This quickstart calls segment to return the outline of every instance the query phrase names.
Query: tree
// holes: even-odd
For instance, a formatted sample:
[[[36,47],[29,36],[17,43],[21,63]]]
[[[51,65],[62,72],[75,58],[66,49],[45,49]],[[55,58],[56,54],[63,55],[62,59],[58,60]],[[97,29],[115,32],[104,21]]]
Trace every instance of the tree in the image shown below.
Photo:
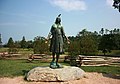
[[[1,33],[0,36],[0,49],[2,46],[2,42]]]
[[[105,29],[105,34],[108,34],[109,30],[107,29]]]
[[[112,38],[114,46],[113,49],[118,50],[120,49],[120,34],[113,34],[113,38]]]
[[[8,41],[7,46],[10,48],[14,48],[14,42],[11,36]]]
[[[16,48],[20,48],[21,47],[20,42],[21,41],[15,41],[14,44]]]
[[[75,40],[72,40],[68,47],[68,53],[70,57],[70,64],[71,66],[75,66],[76,64],[76,59],[77,57],[80,53],[80,46],[79,41]]]
[[[102,50],[104,54],[104,55],[108,52],[109,52],[113,49],[114,45],[114,42],[112,38],[113,38],[113,35],[109,34],[105,35],[103,35],[100,40],[99,47],[98,45],[99,50]]]
[[[99,33],[103,35],[104,33],[104,28],[101,28],[101,31]]]
[[[120,34],[120,29],[117,29],[117,34]]]
[[[96,54],[97,50],[97,43],[93,36],[89,35],[87,36],[81,37],[80,42],[80,53],[83,54],[87,55]]]
[[[99,41],[98,44],[99,42],[98,49],[103,51],[103,52],[105,56],[107,52],[111,52],[111,50],[116,50],[120,49],[120,30],[116,28],[112,29],[114,30],[109,30],[110,33],[108,35],[107,33],[101,36]],[[106,30],[107,30],[107,29],[106,28]]]
[[[28,44],[27,48],[33,48],[33,41],[31,40],[29,41],[27,41],[27,46]]]
[[[13,54],[14,53],[18,53],[18,49],[17,49],[13,40],[11,36],[8,41],[7,46],[9,47],[8,52],[8,53]]]
[[[71,41],[71,42],[68,47],[68,53],[71,57],[75,58],[77,54],[78,56],[80,53],[80,46],[79,41],[75,40]]]
[[[113,6],[116,10],[116,7],[120,13],[120,0],[114,0],[113,5]]]
[[[115,28],[114,27],[113,34],[117,34],[117,29]]]
[[[27,44],[25,38],[25,36],[23,36],[21,43],[21,48],[27,48]]]
[[[94,32],[87,31],[86,29],[84,29],[78,33],[77,36],[79,39],[79,46],[78,46],[79,48],[80,54],[83,54],[87,55],[90,54],[88,55],[92,54],[96,54],[97,50],[97,37],[98,33],[96,32],[92,33]]]
[[[48,51],[48,44],[45,44],[45,38],[40,36],[38,36],[34,38],[34,42],[33,47],[35,55],[36,54],[41,54],[49,52]]]
[[[80,36],[85,36],[91,33],[92,32],[89,32],[85,29],[84,29],[77,34],[78,38]]]

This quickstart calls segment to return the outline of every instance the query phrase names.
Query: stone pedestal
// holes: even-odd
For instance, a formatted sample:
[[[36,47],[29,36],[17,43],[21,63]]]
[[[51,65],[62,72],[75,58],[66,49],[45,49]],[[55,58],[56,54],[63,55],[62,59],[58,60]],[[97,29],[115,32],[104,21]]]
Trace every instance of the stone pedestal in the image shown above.
[[[26,77],[28,81],[37,81],[35,82],[40,81],[65,81],[74,80],[82,78],[85,74],[85,72],[81,69],[77,67],[68,67],[56,69],[52,69],[48,67],[37,67],[29,71]]]

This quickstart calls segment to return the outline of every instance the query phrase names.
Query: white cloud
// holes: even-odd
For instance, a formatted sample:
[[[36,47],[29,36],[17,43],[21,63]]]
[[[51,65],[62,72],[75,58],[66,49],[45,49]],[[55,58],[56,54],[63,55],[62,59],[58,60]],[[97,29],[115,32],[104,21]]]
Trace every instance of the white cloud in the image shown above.
[[[107,5],[112,7],[113,4],[113,0],[106,0]]]
[[[50,0],[50,3],[54,6],[60,7],[62,9],[66,11],[80,10],[86,10],[87,8],[87,7],[84,1],[82,0]]]

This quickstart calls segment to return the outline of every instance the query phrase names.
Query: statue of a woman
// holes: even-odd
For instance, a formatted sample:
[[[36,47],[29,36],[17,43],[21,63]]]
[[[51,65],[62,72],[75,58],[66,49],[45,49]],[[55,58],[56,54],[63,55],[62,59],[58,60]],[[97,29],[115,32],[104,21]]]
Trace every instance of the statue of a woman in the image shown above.
[[[50,46],[50,52],[52,52],[52,54],[53,58],[51,64],[50,62],[50,67],[53,68],[58,68],[62,67],[59,63],[58,65],[58,61],[60,54],[64,53],[63,47],[64,41],[63,39],[65,38],[65,40],[66,38],[69,44],[69,41],[67,37],[65,35],[63,27],[61,24],[61,20],[60,15],[62,14],[59,14],[55,21],[55,22],[52,26],[49,34],[48,35],[47,40],[51,38],[50,37],[53,37],[51,39]],[[56,62],[55,59],[55,54],[56,56]]]

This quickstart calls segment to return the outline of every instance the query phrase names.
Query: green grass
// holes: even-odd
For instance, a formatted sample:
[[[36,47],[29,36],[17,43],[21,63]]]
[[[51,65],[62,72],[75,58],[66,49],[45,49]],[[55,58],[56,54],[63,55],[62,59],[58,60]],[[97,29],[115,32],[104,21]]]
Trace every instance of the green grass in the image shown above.
[[[17,53],[24,54],[33,54],[34,53],[32,48],[30,49],[29,49],[25,48],[27,49],[19,48],[19,52]]]
[[[34,63],[30,63],[26,60],[0,60],[0,77],[12,77],[19,76],[23,76],[30,70],[35,67],[41,66],[45,66],[45,67],[49,66],[49,65],[48,61],[47,63],[38,61],[38,60],[32,62]],[[94,66],[96,67],[92,66],[83,66],[81,67],[84,71],[89,72],[95,72],[106,73],[115,74],[119,74],[120,76],[120,67],[110,66],[104,66],[100,67]],[[64,65],[69,66],[69,64],[63,63],[60,64]]]
[[[0,60],[0,77],[9,77],[20,76],[24,76],[25,74],[26,73],[30,70],[35,67],[42,66],[49,66],[49,62],[42,62],[39,60],[33,61],[33,63],[28,63],[28,61],[26,60]],[[120,76],[120,67],[114,66],[82,66],[81,68],[86,72],[93,72],[106,73],[115,74],[119,74]],[[33,53],[33,50],[31,49],[19,49],[19,53],[23,54],[22,55],[22,57],[26,57],[26,58],[29,56],[27,55]],[[120,56],[120,50],[114,50],[110,53],[106,53],[111,55],[113,55],[111,54],[117,55],[119,54]],[[8,50],[8,48],[0,48],[0,52],[4,52]],[[69,66],[70,65],[66,63],[62,63],[60,64],[65,65]],[[104,53],[99,53],[102,54]],[[66,53],[67,55],[67,52]]]
[[[47,67],[48,65],[49,67],[49,63],[41,62],[38,60],[32,62],[34,63],[30,63],[26,60],[0,60],[0,77],[9,77],[20,76],[25,75],[25,73],[32,69],[32,68],[40,66],[42,67],[43,66]],[[60,63],[64,65],[68,65],[70,64]]]
[[[24,75],[26,71],[28,71],[33,68],[39,66],[49,66],[49,64],[47,63],[41,63],[38,61],[34,61],[34,63],[28,63],[28,61],[26,60],[0,60],[0,77],[5,77],[3,76],[8,77],[17,76]]]
[[[0,48],[0,52],[7,52],[8,50],[8,48]]]
[[[23,54],[33,54],[33,49],[31,48],[29,49],[25,48],[27,49],[20,48],[16,48],[18,49],[18,53]],[[8,49],[10,48],[0,48],[0,52],[8,52]]]

